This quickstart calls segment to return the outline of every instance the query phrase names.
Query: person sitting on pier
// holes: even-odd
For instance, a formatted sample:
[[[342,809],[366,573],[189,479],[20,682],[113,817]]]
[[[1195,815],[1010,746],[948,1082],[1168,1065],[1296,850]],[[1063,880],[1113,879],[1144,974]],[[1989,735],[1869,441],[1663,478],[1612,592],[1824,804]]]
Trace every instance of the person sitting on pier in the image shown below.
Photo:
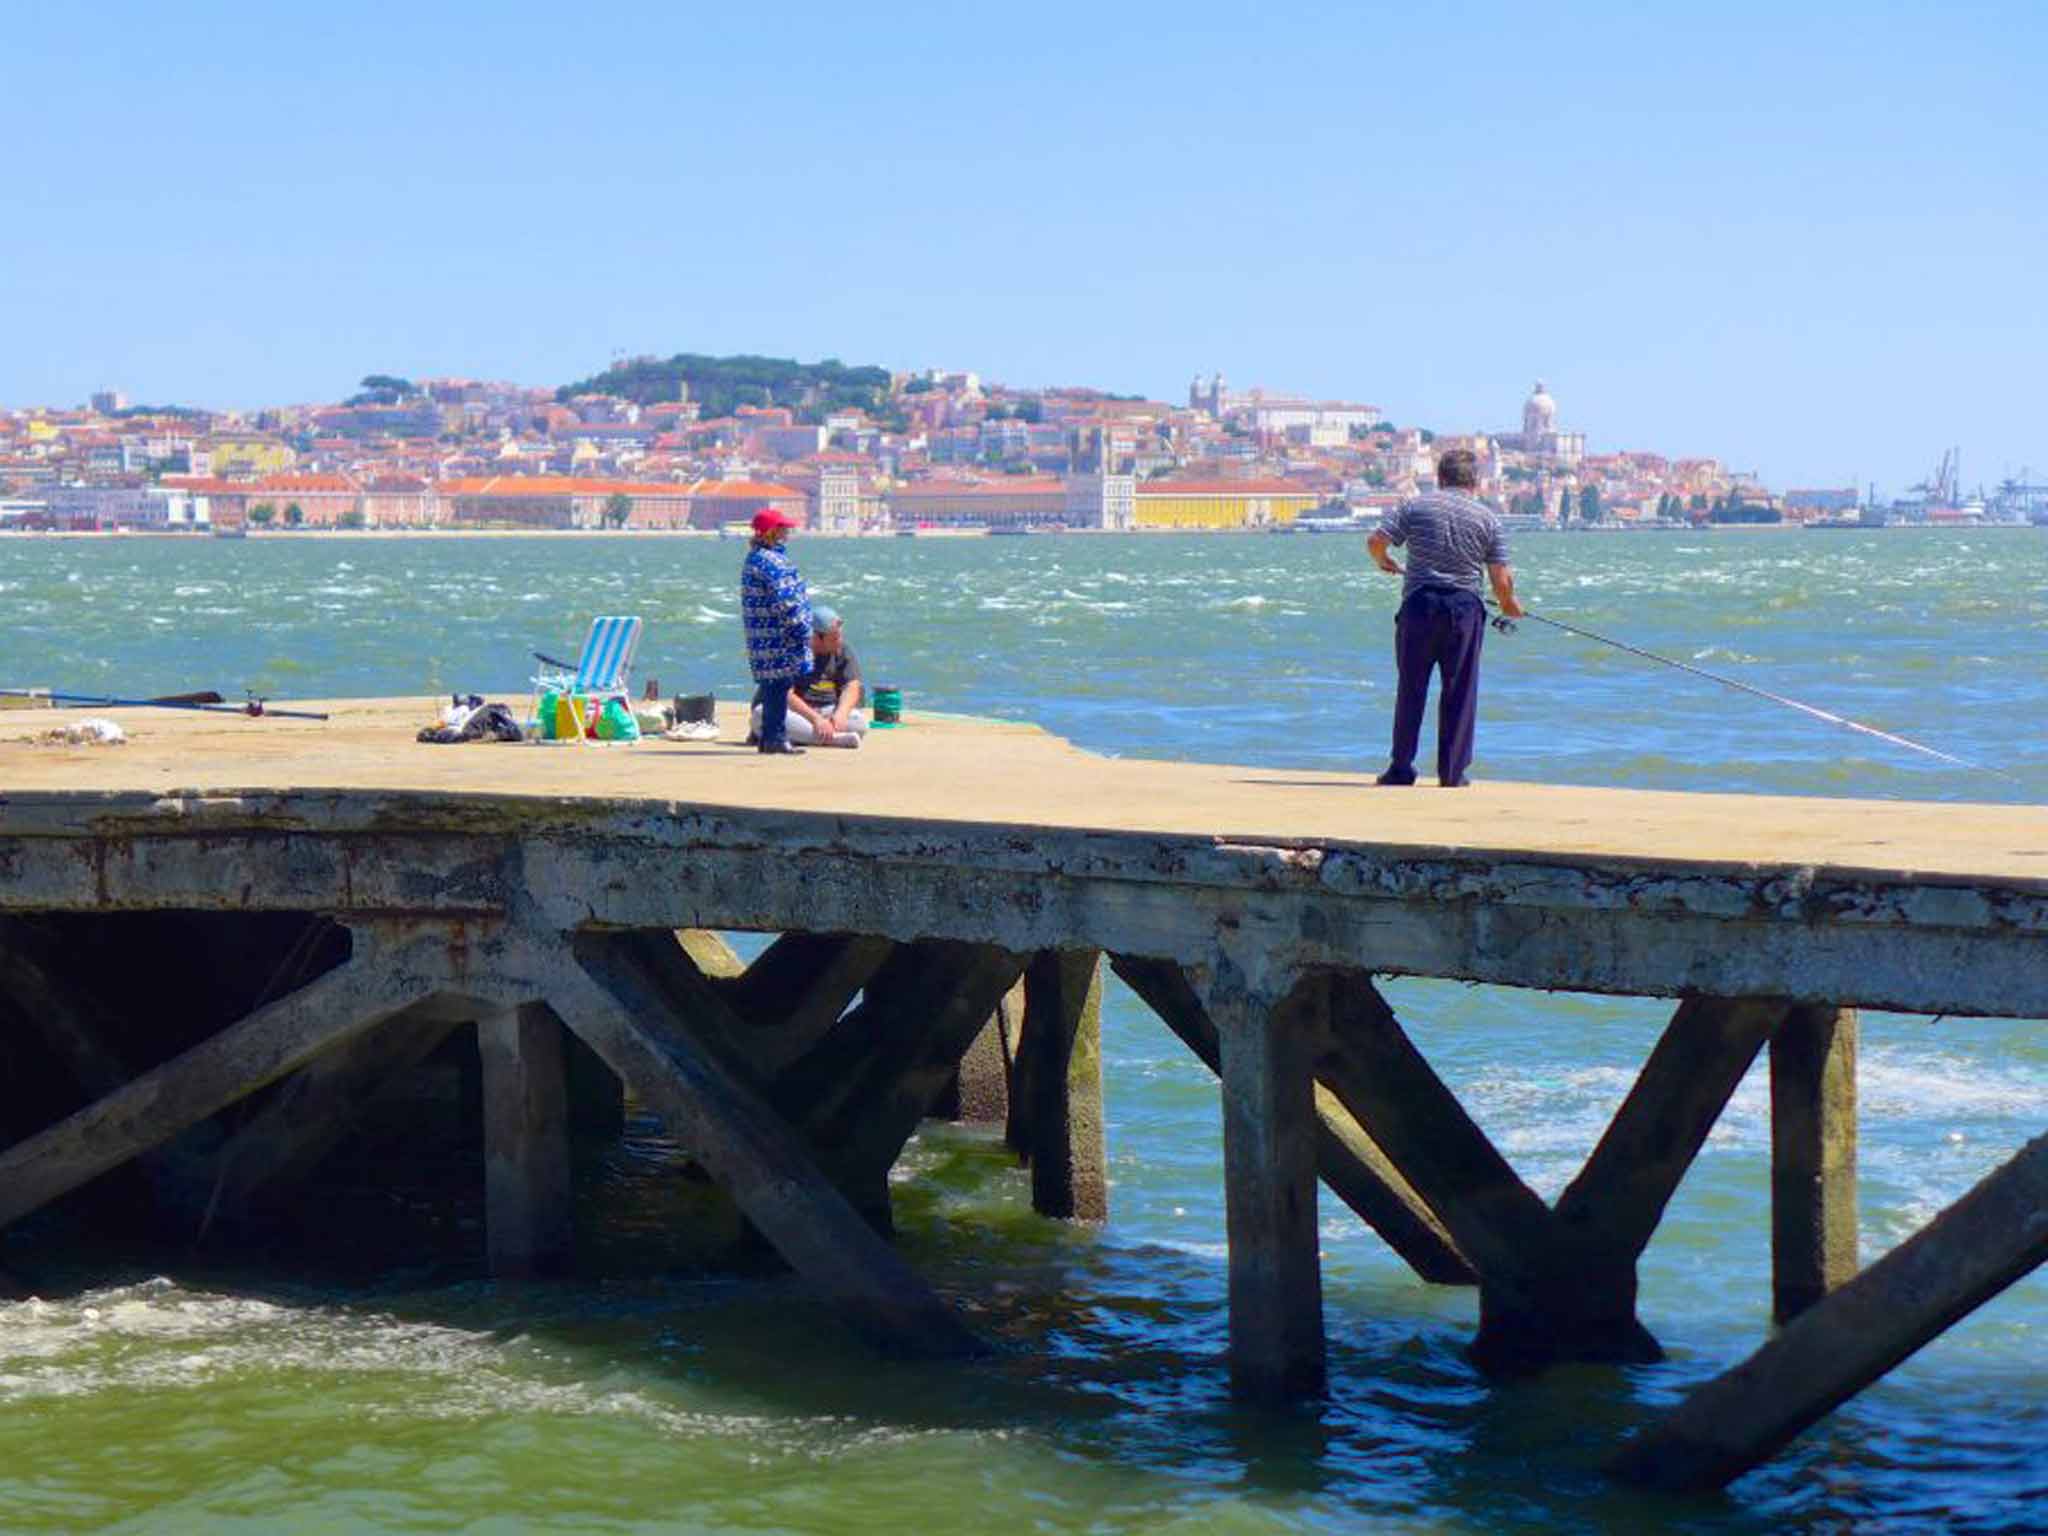
[[[858,747],[868,728],[868,713],[860,707],[864,691],[861,669],[857,657],[843,639],[843,621],[837,611],[822,605],[813,605],[810,645],[811,671],[789,691],[787,730],[792,743]],[[756,710],[753,731],[758,736],[761,715]]]
[[[1395,646],[1398,680],[1389,767],[1377,778],[1380,785],[1411,786],[1416,780],[1414,761],[1432,672],[1441,669],[1442,683],[1438,701],[1438,780],[1442,787],[1464,787],[1474,748],[1480,656],[1486,624],[1482,577],[1489,581],[1503,616],[1521,617],[1500,518],[1472,493],[1478,484],[1478,457],[1467,449],[1446,450],[1437,463],[1439,489],[1407,500],[1392,511],[1368,540],[1368,552],[1381,570],[1404,577],[1403,598],[1396,617]],[[1409,547],[1406,570],[1388,554],[1389,545]]]
[[[787,721],[790,695],[808,671],[813,618],[806,583],[783,548],[796,519],[779,510],[767,507],[752,519],[753,538],[741,572],[741,609],[750,670],[757,687],[754,702],[761,715],[752,739],[762,754],[793,755],[802,752],[788,740]]]

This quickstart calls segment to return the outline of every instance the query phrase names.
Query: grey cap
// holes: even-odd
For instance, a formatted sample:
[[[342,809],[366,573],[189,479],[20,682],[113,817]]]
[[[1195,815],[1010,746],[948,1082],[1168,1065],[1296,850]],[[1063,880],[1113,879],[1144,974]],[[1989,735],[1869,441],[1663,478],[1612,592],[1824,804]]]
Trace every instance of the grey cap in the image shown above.
[[[821,605],[814,605],[812,612],[812,629],[814,633],[821,634],[828,633],[840,625],[841,619],[835,609]]]

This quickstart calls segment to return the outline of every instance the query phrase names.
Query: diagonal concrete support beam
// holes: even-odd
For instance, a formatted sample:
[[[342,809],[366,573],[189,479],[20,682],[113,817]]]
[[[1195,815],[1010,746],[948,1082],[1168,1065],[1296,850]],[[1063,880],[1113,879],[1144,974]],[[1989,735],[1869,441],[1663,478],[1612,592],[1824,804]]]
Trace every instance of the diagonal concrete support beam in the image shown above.
[[[322,1052],[373,1027],[432,993],[440,966],[433,956],[373,940],[368,929],[357,932],[357,951],[348,962],[297,991],[266,1006],[55,1125],[0,1154],[0,1228],[305,1065]]]
[[[1026,958],[999,948],[947,941],[926,941],[900,947],[870,981],[861,1001],[816,1049],[776,1079],[770,1098],[802,1130],[836,1180],[879,1225],[887,1225],[886,1177],[904,1147],[947,1089],[959,1062],[1002,998],[1022,975]]]
[[[1368,978],[1350,974],[1341,985],[1330,1052],[1317,1069],[1441,1218],[1478,1271],[1482,1294],[1481,1327],[1473,1355],[1486,1369],[1522,1370],[1564,1359],[1655,1360],[1662,1352],[1636,1318],[1636,1264],[1675,1191],[1736,1087],[1789,1013],[1784,1000],[1697,998],[1682,1003],[1586,1164],[1552,1209],[1521,1181],[1418,1052]]]
[[[195,1191],[204,1202],[203,1230],[217,1224],[233,1228],[257,1219],[292,1198],[354,1124],[359,1113],[383,1087],[422,1064],[458,1024],[455,1014],[474,1010],[452,1009],[431,999],[326,1050],[280,1084],[248,1120],[233,1133],[203,1169],[205,1190]]]
[[[1442,1222],[1330,1089],[1320,1082],[1315,1087],[1317,1166],[1323,1182],[1425,1280],[1445,1284],[1475,1284],[1478,1277]],[[1212,1071],[1220,1074],[1220,1047],[1216,1027],[1178,963],[1138,956],[1113,955],[1110,968]]]
[[[722,988],[733,1011],[747,1026],[745,1038],[747,1055],[761,1073],[772,1077],[819,1043],[896,949],[891,940],[863,935],[783,934],[739,977]]]
[[[1745,1362],[1699,1388],[1623,1450],[1608,1469],[1626,1479],[1672,1489],[1719,1488],[1774,1455],[1797,1435],[1955,1323],[2048,1260],[2048,1136],[2038,1137],[1913,1237],[1795,1319]]]
[[[1486,1370],[1520,1371],[1563,1359],[1644,1361],[1662,1358],[1658,1345],[1636,1319],[1634,1254],[1618,1264],[1602,1240],[1567,1228],[1514,1171],[1409,1039],[1368,976],[1349,972],[1334,981],[1329,1041],[1316,1071],[1443,1223],[1478,1274],[1481,1293],[1480,1331],[1472,1349],[1475,1360]]]
[[[788,1262],[859,1330],[885,1348],[907,1355],[942,1356],[976,1353],[981,1346],[960,1320],[861,1217],[819,1169],[802,1137],[705,1044],[673,1003],[666,987],[620,945],[580,943],[575,962],[549,977],[547,999],[561,1019],[600,1055],[643,1101],[686,1131],[692,1151]]]
[[[719,933],[703,929],[680,929],[673,932],[676,943],[692,960],[702,974],[714,980],[735,981],[743,976],[747,968],[746,964]]]
[[[30,926],[19,919],[0,920],[0,973],[6,977],[4,997],[0,997],[0,1017],[20,1020],[89,1101],[111,1094],[136,1075],[114,1044],[114,1015],[97,996],[90,978],[62,978],[38,951]],[[159,1222],[178,1230],[198,1211],[205,1192],[200,1187],[212,1136],[201,1126],[188,1134],[138,1153],[134,1161],[154,1194]]]
[[[1554,1209],[1560,1222],[1586,1232],[1602,1250],[1634,1260],[1646,1247],[1668,1203],[1726,1105],[1762,1049],[1787,1016],[1789,1005],[1779,1000],[1693,998],[1680,1005],[1584,1167],[1559,1198]]]

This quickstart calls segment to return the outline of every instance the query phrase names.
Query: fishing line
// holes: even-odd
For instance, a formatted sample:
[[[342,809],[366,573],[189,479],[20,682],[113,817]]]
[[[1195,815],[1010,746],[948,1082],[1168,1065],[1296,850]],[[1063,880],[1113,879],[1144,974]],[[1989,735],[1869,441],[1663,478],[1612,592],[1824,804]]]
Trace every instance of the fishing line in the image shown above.
[[[242,705],[201,701],[200,695],[172,696],[144,699],[80,694],[38,689],[0,689],[0,696],[33,700],[47,700],[56,706],[107,708],[154,708],[241,715],[254,718],[271,717],[323,721],[331,718],[325,713],[270,707],[265,699],[253,695]]]
[[[1837,725],[1972,771],[1988,774],[2024,788],[2020,779],[2000,769],[1974,762],[1870,725],[1718,673],[1525,609],[1522,617],[1769,701],[1831,724]],[[1494,626],[1511,632],[1513,622],[1500,615],[1493,620]]]

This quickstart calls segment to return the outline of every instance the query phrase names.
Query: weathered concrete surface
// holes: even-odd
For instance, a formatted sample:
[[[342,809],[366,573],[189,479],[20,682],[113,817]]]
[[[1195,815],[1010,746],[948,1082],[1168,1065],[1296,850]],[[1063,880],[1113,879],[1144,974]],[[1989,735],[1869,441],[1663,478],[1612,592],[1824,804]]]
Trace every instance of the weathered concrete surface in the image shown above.
[[[908,1355],[953,1356],[979,1352],[980,1342],[826,1179],[798,1134],[735,1075],[673,1005],[665,985],[622,946],[595,942],[578,948],[577,960],[547,974],[543,989],[550,1006],[641,1098],[684,1134],[693,1155],[722,1183],[745,1214],[807,1281],[831,1300],[845,1318],[881,1346]]]
[[[1480,1278],[1480,1331],[1473,1347],[1474,1360],[1490,1371],[1523,1371],[1564,1359],[1642,1362],[1661,1358],[1661,1349],[1637,1320],[1635,1255],[1595,1225],[1564,1222],[1525,1184],[1422,1056],[1367,976],[1324,975],[1329,1024],[1313,1068],[1443,1224]]]
[[[1213,965],[1189,977],[1219,1033],[1226,1216],[1229,1251],[1230,1381],[1235,1398],[1274,1405],[1321,1395],[1326,1383],[1318,1225],[1313,1061],[1328,1026],[1328,988],[1321,978],[1306,978],[1260,964],[1257,957],[1222,954]]]
[[[487,1255],[492,1274],[516,1278],[561,1269],[570,1259],[573,1223],[563,1024],[546,1004],[534,1003],[495,1012],[476,1024],[483,1074],[484,1144]]]
[[[1447,1284],[1477,1284],[1477,1276],[1441,1222],[1330,1089],[1318,1082],[1313,1093],[1317,1118],[1317,1164],[1322,1181],[1425,1280]],[[1217,1028],[1182,969],[1175,963],[1121,955],[1112,958],[1112,970],[1213,1072],[1221,1074],[1221,1051]]]
[[[1031,1168],[1034,1209],[1040,1214],[1062,1219],[1105,1221],[1108,1204],[1101,1050],[1101,956],[1094,951],[1051,951],[1034,956],[1026,970],[1024,1027],[1015,1063],[1017,1116],[1013,1137]]]
[[[1858,1269],[1857,1194],[1857,1099],[1856,1068],[1859,1021],[1854,1010],[1811,1007],[1794,1010],[1770,1043],[1772,1136],[1772,1245],[1774,1318],[1783,1324],[1853,1277]]]
[[[204,1187],[190,1191],[185,1200],[203,1210],[201,1232],[252,1227],[287,1206],[380,1090],[423,1063],[461,1021],[433,1002],[417,1006],[328,1049],[280,1084],[197,1170]]]
[[[122,749],[51,749],[19,741],[24,715],[0,725],[0,910],[283,908],[348,915],[498,916],[530,900],[543,927],[707,927],[952,939],[1028,952],[1076,945],[1202,964],[1221,924],[1249,916],[1293,948],[1296,963],[1643,995],[1779,996],[1797,1002],[2031,1017],[2048,1015],[2048,809],[1658,794],[1501,785],[1456,792],[1374,792],[1360,778],[1095,759],[1028,727],[922,720],[855,753],[766,760],[717,744],[595,749],[418,745],[409,739],[425,704],[342,704],[332,725],[131,711],[136,742]]]
[[[2048,1136],[2037,1138],[1919,1233],[1794,1320],[1747,1361],[1704,1385],[1627,1447],[1611,1466],[1621,1477],[1669,1488],[1692,1489],[1722,1486],[1769,1457],[1807,1427],[1886,1372],[1956,1321],[2048,1260]]]

